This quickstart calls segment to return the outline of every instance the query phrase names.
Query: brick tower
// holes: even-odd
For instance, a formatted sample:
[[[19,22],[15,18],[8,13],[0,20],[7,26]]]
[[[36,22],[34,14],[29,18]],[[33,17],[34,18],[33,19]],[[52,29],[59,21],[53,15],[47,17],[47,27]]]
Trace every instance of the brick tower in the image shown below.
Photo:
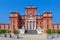
[[[17,12],[10,12],[10,30],[13,31],[14,29],[18,30],[19,24],[19,13]]]
[[[43,25],[42,26],[45,33],[47,31],[45,30],[49,28],[50,30],[52,27],[52,12],[44,12],[43,15]]]

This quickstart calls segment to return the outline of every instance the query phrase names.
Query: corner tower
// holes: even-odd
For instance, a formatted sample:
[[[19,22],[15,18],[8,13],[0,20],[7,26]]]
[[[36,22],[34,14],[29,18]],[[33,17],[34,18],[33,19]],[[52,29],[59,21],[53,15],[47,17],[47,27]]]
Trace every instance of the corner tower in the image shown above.
[[[43,15],[43,29],[45,33],[46,31],[46,29],[52,29],[52,12],[44,12]]]
[[[19,13],[17,12],[10,12],[10,29],[12,33],[14,29],[18,30],[19,24]]]

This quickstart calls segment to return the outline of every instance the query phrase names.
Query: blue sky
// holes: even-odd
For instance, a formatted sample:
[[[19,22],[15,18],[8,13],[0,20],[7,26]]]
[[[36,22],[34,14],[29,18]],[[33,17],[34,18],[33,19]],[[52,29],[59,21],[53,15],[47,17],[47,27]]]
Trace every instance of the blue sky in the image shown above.
[[[25,13],[25,7],[28,6],[32,5],[37,7],[37,13],[35,13],[41,15],[42,14],[44,10],[48,12],[49,11],[51,10],[52,12],[52,17],[53,15],[52,22],[55,23],[60,23],[60,0],[0,0],[0,23],[9,23],[10,19],[9,21],[10,11],[10,10],[14,12],[14,11],[18,10],[20,14],[20,15],[24,15]]]

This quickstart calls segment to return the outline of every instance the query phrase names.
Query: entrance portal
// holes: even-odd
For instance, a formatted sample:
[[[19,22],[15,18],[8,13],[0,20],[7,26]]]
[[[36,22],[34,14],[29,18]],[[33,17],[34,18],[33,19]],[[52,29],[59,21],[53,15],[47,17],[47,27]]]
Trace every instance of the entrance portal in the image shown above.
[[[27,17],[25,24],[25,29],[28,30],[36,30],[36,19],[32,17],[28,18]]]

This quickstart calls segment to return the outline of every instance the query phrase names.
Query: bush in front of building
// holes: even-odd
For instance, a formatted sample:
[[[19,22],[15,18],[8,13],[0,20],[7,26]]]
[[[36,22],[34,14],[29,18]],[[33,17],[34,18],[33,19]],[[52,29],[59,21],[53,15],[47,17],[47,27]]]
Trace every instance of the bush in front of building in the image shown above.
[[[6,30],[0,30],[0,34],[2,34],[6,33]]]
[[[12,32],[10,30],[6,30],[6,37],[11,38],[10,34],[11,35],[10,33]]]
[[[52,28],[52,32],[53,38],[57,38],[58,37],[57,30],[53,29]]]
[[[48,29],[46,30],[47,36],[47,38],[58,38],[59,37],[60,39],[60,29],[55,30],[57,29]]]
[[[11,33],[11,31],[10,30],[6,30],[6,33]]]
[[[47,34],[51,34],[51,32],[52,34],[51,29],[47,29],[46,32]]]
[[[57,32],[53,29],[51,30],[52,34],[55,34]]]
[[[60,29],[59,30],[58,28],[57,33],[60,34]]]
[[[18,34],[20,32],[17,30],[12,31],[15,33],[13,34]]]
[[[53,38],[52,35],[52,29],[48,29],[46,30],[47,36],[48,39],[52,39]]]
[[[5,32],[6,34],[6,30],[2,29],[0,29],[0,36],[5,37],[6,36]]]
[[[57,30],[58,36],[60,39],[60,29]]]
[[[14,32],[14,38],[19,38],[19,31],[15,29],[13,32]]]

